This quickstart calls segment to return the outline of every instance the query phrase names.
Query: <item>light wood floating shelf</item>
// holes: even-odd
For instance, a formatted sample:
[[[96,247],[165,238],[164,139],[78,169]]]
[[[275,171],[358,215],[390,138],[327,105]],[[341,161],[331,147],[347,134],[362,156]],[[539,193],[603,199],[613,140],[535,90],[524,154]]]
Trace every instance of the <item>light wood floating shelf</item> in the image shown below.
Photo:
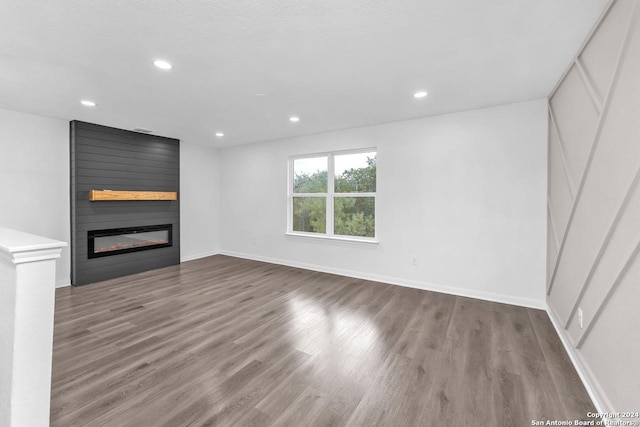
[[[177,192],[162,192],[140,191],[126,191],[104,190],[91,190],[89,193],[89,201],[115,201],[138,200],[177,200]]]

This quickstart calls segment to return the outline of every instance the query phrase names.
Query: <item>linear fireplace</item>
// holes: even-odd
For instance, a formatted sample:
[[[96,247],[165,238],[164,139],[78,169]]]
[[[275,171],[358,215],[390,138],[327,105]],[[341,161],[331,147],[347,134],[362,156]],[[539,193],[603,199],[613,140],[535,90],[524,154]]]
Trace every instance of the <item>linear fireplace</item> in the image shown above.
[[[172,224],[98,230],[88,231],[88,258],[95,258],[120,254],[140,251],[172,246]]]

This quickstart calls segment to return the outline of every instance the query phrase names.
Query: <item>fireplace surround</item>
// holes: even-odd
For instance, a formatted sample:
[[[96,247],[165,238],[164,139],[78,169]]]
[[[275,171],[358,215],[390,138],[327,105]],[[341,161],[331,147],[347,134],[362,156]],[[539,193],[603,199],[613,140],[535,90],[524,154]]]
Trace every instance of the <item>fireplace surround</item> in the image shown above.
[[[72,233],[71,256],[71,283],[76,287],[150,270],[180,264],[180,259],[179,140],[144,134],[74,120],[70,125],[71,201],[71,229]]]

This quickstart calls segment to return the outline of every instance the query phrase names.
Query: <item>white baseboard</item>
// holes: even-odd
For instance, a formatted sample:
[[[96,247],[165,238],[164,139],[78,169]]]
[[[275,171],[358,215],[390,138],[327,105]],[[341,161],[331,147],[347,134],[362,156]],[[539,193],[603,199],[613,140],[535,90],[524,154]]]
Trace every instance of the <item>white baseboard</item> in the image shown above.
[[[444,293],[466,297],[539,309],[546,310],[546,302],[536,300],[486,292],[431,283],[384,276],[354,271],[292,261],[260,256],[256,255],[222,250],[219,254],[240,258],[248,259],[310,270],[367,280],[400,286]]]
[[[216,250],[215,251],[211,251],[192,255],[188,255],[183,257],[181,257],[180,262],[184,262],[194,260],[211,256],[220,254],[220,251]]]
[[[615,410],[606,396],[585,360],[572,344],[570,337],[566,333],[552,307],[547,306],[547,312],[556,331],[562,342],[567,353],[579,376],[597,411],[601,413],[615,413]],[[614,419],[609,419],[609,421],[614,421]]]
[[[56,281],[55,286],[56,290],[58,288],[61,288],[71,286],[71,285],[70,281],[66,280],[62,279],[64,280],[60,280]]]

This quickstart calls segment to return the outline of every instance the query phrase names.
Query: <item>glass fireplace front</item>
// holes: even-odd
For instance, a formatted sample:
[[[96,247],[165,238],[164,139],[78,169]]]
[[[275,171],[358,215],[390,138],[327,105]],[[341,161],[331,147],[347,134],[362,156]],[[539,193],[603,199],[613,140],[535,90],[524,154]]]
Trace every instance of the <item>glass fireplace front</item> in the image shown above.
[[[88,258],[94,258],[132,252],[172,246],[172,224],[159,225],[88,231]]]

